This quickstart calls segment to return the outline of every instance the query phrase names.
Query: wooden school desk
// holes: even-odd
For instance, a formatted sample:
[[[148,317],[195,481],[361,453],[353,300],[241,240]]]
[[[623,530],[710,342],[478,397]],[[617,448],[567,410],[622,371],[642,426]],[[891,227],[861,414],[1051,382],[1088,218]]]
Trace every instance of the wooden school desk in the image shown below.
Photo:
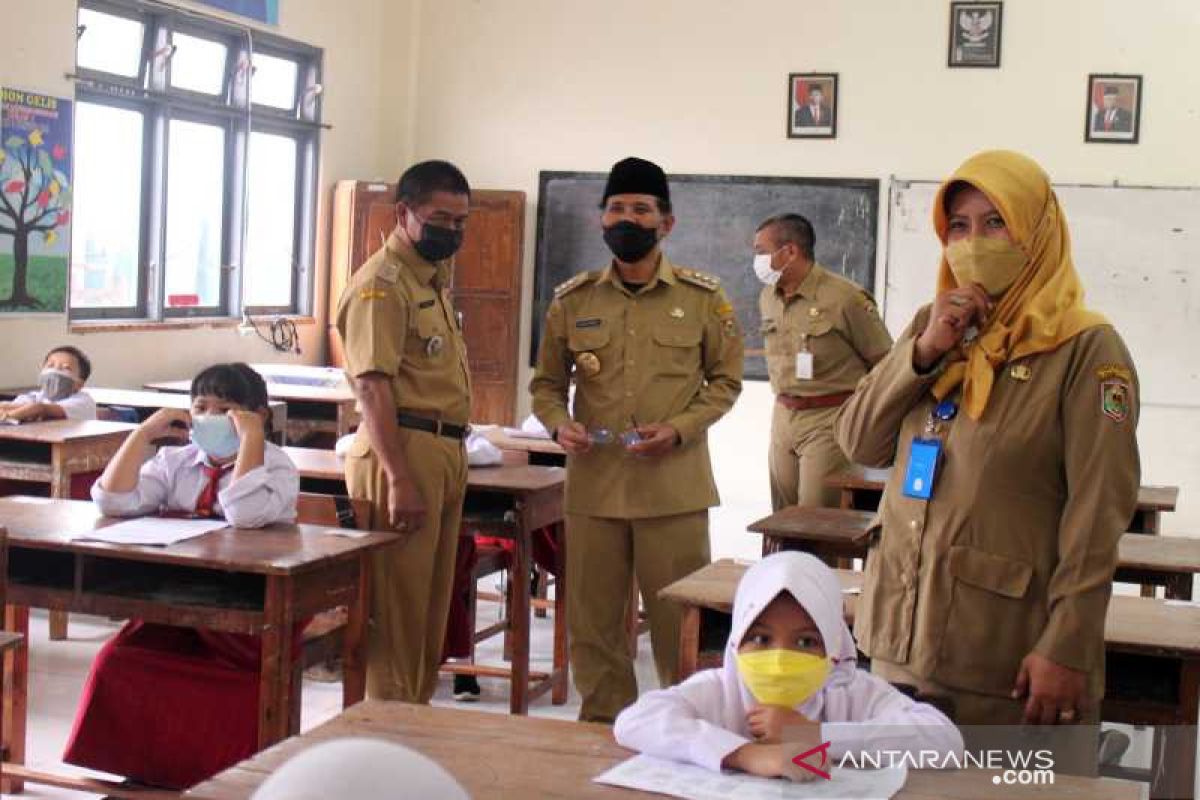
[[[355,408],[356,400],[350,388],[345,386],[335,387],[297,385],[267,381],[268,397],[287,403],[287,442],[300,443],[311,434],[326,434],[339,437],[351,432],[359,422],[359,415]],[[144,387],[155,391],[186,394],[190,392],[191,380],[177,380],[148,383]]]
[[[865,559],[868,553],[869,533],[874,517],[873,512],[844,509],[792,506],[774,513],[750,525],[747,531],[763,534],[762,552],[766,555],[781,549],[784,542],[791,542],[833,565],[853,559]],[[1200,538],[1126,533],[1119,539],[1118,564],[1114,580],[1153,587],[1164,586],[1166,599],[1191,600],[1193,576],[1200,574]]]
[[[658,795],[594,783],[592,779],[635,754],[615,744],[610,726],[561,720],[514,716],[369,700],[314,729],[236,765],[188,791],[184,796],[207,800],[247,800],[266,778],[298,753],[318,743],[344,737],[364,737],[392,742],[415,750],[437,762],[455,778],[471,797],[483,800],[490,798],[543,798],[592,800],[663,797]],[[903,800],[1136,800],[1140,786],[1127,782],[1059,775],[1050,787],[994,786],[991,771],[966,770],[958,771],[910,771],[906,786],[893,797]]]
[[[160,408],[172,408],[190,411],[191,405],[190,397],[186,394],[138,390],[89,387],[85,390],[100,407],[122,406],[134,409],[142,422]],[[279,444],[283,444],[287,426],[287,404],[280,400],[271,400],[269,405],[274,433],[273,439]]]
[[[510,708],[513,714],[526,714],[529,702],[550,690],[553,704],[565,703],[568,691],[565,597],[565,581],[558,582],[554,602],[554,637],[552,670],[548,673],[531,671],[529,665],[532,551],[531,537],[534,531],[546,527],[554,528],[558,543],[559,575],[564,575],[563,496],[565,473],[564,468],[530,465],[507,464],[493,467],[473,467],[468,470],[467,507],[484,504],[490,510],[485,514],[464,516],[462,529],[507,538],[514,542],[513,561],[511,571],[511,606],[508,611],[511,654],[511,668],[455,663],[447,663],[442,669],[449,672],[510,679]],[[339,494],[345,494],[344,462],[331,450],[287,447],[283,450],[298,468],[303,490]]]
[[[292,707],[290,634],[296,621],[339,606],[348,608],[348,623],[344,646],[343,705],[361,701],[365,692],[365,638],[370,552],[399,540],[395,533],[367,532],[359,539],[333,535],[324,526],[280,525],[249,531],[224,529],[165,547],[131,546],[73,540],[75,536],[117,521],[102,517],[91,502],[38,498],[0,497],[0,521],[8,530],[6,630],[26,634],[30,607],[54,609],[259,635],[262,639],[259,714],[259,745],[263,748],[287,737],[299,720]],[[28,667],[27,647],[21,647],[5,661],[11,695],[4,704],[9,736],[8,760],[19,766],[24,760]],[[18,780],[32,777],[29,772],[5,763],[5,771]]]
[[[50,497],[70,498],[72,475],[102,471],[136,425],[126,423],[99,421],[54,420],[21,424],[17,426],[0,425],[0,478],[49,484]],[[68,616],[63,613],[51,612],[49,623],[51,640],[59,641],[67,638]]]
[[[96,421],[55,420],[14,425],[0,425],[0,478],[49,484],[51,497],[69,497],[71,477],[75,474],[102,471],[128,435],[137,426],[126,423]]]
[[[890,474],[891,469],[878,469],[855,466],[826,480],[826,485],[839,489],[841,493],[840,508],[873,511],[878,508],[886,482]],[[1179,488],[1175,486],[1140,486],[1134,515],[1127,530],[1134,533],[1157,534],[1161,532],[1161,517],[1164,512],[1173,512],[1177,507]]]
[[[1113,596],[1106,619],[1106,692],[1101,717],[1104,721],[1157,726],[1195,726],[1200,697],[1200,606],[1176,604],[1172,601],[1126,596]],[[723,648],[701,653],[702,614],[714,614],[723,619],[731,613],[736,587],[748,565],[726,559],[715,562],[663,589],[659,596],[682,604],[684,611],[681,630],[680,677],[681,681],[698,669],[719,665]],[[1156,728],[1153,762],[1174,765],[1170,774],[1156,779],[1153,796],[1190,796],[1192,777],[1195,773],[1195,728]],[[835,570],[844,590],[861,588],[863,575],[859,572]],[[844,594],[847,621],[852,623],[859,596],[851,593]],[[1183,794],[1179,787],[1185,785],[1189,793]]]

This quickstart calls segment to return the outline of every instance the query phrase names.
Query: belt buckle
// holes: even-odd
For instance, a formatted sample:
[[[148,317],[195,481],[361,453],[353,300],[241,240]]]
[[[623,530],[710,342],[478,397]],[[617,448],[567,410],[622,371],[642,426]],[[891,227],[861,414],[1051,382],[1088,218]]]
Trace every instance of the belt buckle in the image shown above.
[[[432,420],[434,427],[433,433],[438,436],[442,435],[442,424],[443,424],[441,419]]]

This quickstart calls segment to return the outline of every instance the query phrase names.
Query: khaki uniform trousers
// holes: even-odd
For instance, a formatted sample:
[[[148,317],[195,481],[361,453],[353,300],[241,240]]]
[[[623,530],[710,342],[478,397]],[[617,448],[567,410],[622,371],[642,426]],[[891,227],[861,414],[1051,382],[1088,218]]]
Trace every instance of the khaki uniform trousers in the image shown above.
[[[368,630],[367,695],[372,698],[428,704],[436,689],[451,595],[467,476],[465,451],[462,442],[430,433],[401,428],[398,432],[408,460],[409,471],[426,508],[424,523],[418,532],[403,534],[401,542],[378,551],[373,557],[371,580],[371,618]],[[386,472],[372,450],[353,446],[346,460],[346,480],[351,496],[371,501],[370,529],[388,530],[388,482]]]
[[[839,507],[840,491],[825,485],[826,478],[843,471],[848,467],[848,460],[834,439],[833,424],[838,411],[838,407],[793,411],[776,402],[774,406],[770,438],[769,459],[770,484],[773,511],[795,505],[830,507]]]
[[[567,514],[566,527],[567,612],[570,662],[576,687],[582,698],[579,720],[611,723],[622,709],[636,701],[638,692],[626,625],[632,578],[636,577],[649,622],[652,650],[661,687],[677,683],[681,609],[676,603],[658,599],[659,590],[710,563],[707,509],[672,516],[634,519],[616,519]]]
[[[983,694],[946,686],[938,682],[921,678],[908,671],[905,665],[879,659],[872,659],[871,672],[893,684],[905,684],[915,687],[920,694],[946,698],[954,704],[953,721],[960,726],[967,726],[964,737],[967,748],[990,746],[981,741],[973,745],[970,726],[1020,726],[1026,700]],[[1067,774],[1097,776],[1098,761],[1100,710],[1097,702],[1078,720],[1078,733],[1059,743],[1055,753],[1055,771]]]

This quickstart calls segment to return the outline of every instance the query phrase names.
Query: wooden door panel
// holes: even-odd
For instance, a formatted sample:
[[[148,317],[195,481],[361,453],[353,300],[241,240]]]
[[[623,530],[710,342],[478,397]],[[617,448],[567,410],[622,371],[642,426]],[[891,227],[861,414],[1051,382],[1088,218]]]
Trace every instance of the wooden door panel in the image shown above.
[[[479,191],[473,195],[468,224],[462,247],[456,257],[456,269],[455,287],[459,290],[481,290],[511,293],[520,291],[520,270],[512,269],[513,264],[519,264],[522,248],[523,210],[524,200],[522,192]]]
[[[359,245],[362,257],[359,266],[371,255],[384,245],[387,237],[396,224],[395,206],[390,200],[386,202],[372,200],[366,207],[365,221],[363,226]]]
[[[509,371],[510,354],[514,349],[515,333],[512,329],[514,320],[510,316],[510,304],[508,298],[457,292],[455,299],[455,308],[462,314],[464,335],[467,341],[471,375],[492,380],[503,380]]]
[[[472,382],[472,420],[478,423],[487,423],[505,425],[512,425],[514,413],[512,406],[512,391],[510,387],[502,384],[481,382]]]

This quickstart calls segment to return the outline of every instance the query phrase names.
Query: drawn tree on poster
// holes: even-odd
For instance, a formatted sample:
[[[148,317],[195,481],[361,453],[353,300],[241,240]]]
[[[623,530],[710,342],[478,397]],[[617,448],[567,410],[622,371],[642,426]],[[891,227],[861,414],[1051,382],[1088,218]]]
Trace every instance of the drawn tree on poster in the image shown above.
[[[30,236],[41,235],[46,246],[53,245],[59,235],[58,230],[68,224],[70,219],[71,187],[65,171],[67,152],[62,144],[46,147],[41,130],[34,128],[25,136],[13,134],[7,137],[0,152],[0,233],[13,236],[13,274],[11,295],[6,299],[0,299],[0,309],[40,308],[43,304],[28,292],[29,250]]]

